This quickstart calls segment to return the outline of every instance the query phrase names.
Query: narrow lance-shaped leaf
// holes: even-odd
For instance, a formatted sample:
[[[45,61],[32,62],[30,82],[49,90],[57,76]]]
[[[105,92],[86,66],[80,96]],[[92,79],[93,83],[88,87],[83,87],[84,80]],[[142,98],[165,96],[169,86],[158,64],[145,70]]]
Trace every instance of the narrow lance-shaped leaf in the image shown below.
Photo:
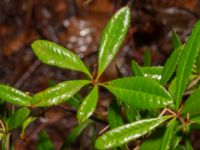
[[[112,100],[112,101],[109,107],[108,118],[108,122],[111,129],[112,127],[112,129],[117,127],[123,125],[123,123],[122,119],[120,115],[120,109],[118,105],[116,100]]]
[[[161,80],[161,76],[163,69],[163,67],[161,66],[150,66],[146,67],[141,67],[142,72],[144,73],[144,77],[152,79],[155,79],[155,81],[160,81]]]
[[[173,51],[169,58],[167,60],[164,66],[164,68],[162,72],[162,77],[160,83],[163,85],[165,85],[169,80],[173,74],[175,72],[178,61],[178,59],[182,49],[182,45],[181,47],[179,47]]]
[[[182,44],[180,39],[177,33],[173,30],[172,33],[172,41],[174,49],[175,49],[179,48]]]
[[[33,50],[36,55],[42,62],[47,64],[49,65],[56,66],[62,68],[74,70],[82,72],[86,74],[90,77],[92,76],[87,68],[78,56],[73,53],[65,48],[55,43],[49,41],[43,40],[35,40],[31,45]]]
[[[95,147],[98,149],[107,149],[119,146],[123,144],[127,143],[140,137],[144,135],[152,130],[158,126],[170,117],[168,116],[164,116],[166,117],[161,117],[157,118],[149,119],[142,120],[135,122],[119,127],[107,132],[98,138],[95,144]]]
[[[28,126],[34,121],[38,118],[34,117],[31,117],[33,116],[29,117],[23,122],[22,126],[22,130],[20,134],[20,136],[23,140],[25,137],[25,131]]]
[[[164,138],[163,136],[162,140],[160,147],[160,150],[170,150],[170,144],[174,134],[174,129],[176,125],[176,118],[175,118],[171,120],[166,128],[166,130],[164,134]]]
[[[62,144],[61,150],[67,150],[65,149],[69,148],[70,144],[72,144],[75,140],[83,131],[83,130],[93,123],[93,122],[92,120],[88,120],[82,124],[79,125],[73,129],[72,130],[64,141],[63,146]]]
[[[157,128],[148,138],[144,140],[142,144],[139,146],[139,150],[160,150],[160,146],[162,141],[162,138],[164,134],[164,128],[160,127],[162,128]]]
[[[191,122],[194,123],[200,124],[200,116],[196,117],[195,117],[191,119]]]
[[[188,113],[191,115],[189,116],[196,115],[200,114],[200,89],[198,89],[192,93],[186,101],[183,107],[182,112],[184,114]]]
[[[180,55],[178,64],[177,73],[177,80],[176,85],[177,83],[176,96],[176,109],[178,109],[181,101],[182,96],[185,90],[188,83],[189,78],[192,68],[192,67],[194,63],[200,48],[200,37],[199,39],[200,31],[200,21],[198,21],[198,22],[195,26],[187,42]]]
[[[162,108],[173,104],[172,98],[171,97],[167,91],[158,83],[157,82],[147,78],[141,77],[127,77],[125,78],[118,79],[108,82],[108,84],[106,85],[102,85],[106,88],[120,100],[124,102],[125,103],[135,106],[137,108],[145,109],[149,109]]]
[[[75,94],[84,86],[90,83],[90,81],[86,80],[75,80],[73,81],[66,81],[59,84],[53,87],[51,87],[43,91],[38,93],[33,96],[32,106],[37,107],[42,107],[55,105],[67,100],[73,96]]]
[[[144,54],[144,66],[151,66],[151,54],[150,49],[147,49]]]
[[[37,145],[36,146],[36,150],[54,150],[54,146],[49,137],[47,133],[43,130],[42,131],[39,135],[39,141]]]
[[[80,106],[78,111],[77,116],[79,123],[83,123],[84,122],[91,116],[95,109],[97,104],[98,96],[98,88],[99,87],[95,86],[94,87],[92,90],[83,101]]]
[[[101,39],[99,48],[98,61],[98,73],[97,80],[115,56],[119,49],[127,32],[130,22],[130,11],[128,7],[124,7],[122,8],[114,14],[115,15],[111,18],[103,32]]]
[[[0,99],[1,99],[13,104],[23,106],[30,106],[30,105],[32,98],[28,95],[23,92],[11,87],[6,85],[0,84]]]
[[[21,108],[14,112],[14,114],[10,117],[9,118],[7,121],[8,129],[11,130],[12,130],[18,127],[23,124],[23,123],[29,115],[30,114],[30,110],[28,108],[24,107],[25,108]]]
[[[136,76],[144,76],[144,74],[140,67],[136,61],[132,60],[131,63],[131,70],[133,75]]]

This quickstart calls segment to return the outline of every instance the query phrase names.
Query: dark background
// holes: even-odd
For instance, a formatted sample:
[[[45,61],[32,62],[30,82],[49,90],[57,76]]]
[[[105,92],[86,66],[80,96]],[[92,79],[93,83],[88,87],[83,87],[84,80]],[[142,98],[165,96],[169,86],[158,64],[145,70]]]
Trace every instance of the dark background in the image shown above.
[[[116,64],[120,69],[120,73],[124,76],[130,75],[130,62],[133,58],[142,65],[143,59],[143,55],[146,49],[150,49],[152,53],[152,61],[153,65],[162,65],[172,50],[171,33],[173,28],[180,36],[182,42],[185,42],[194,24],[200,18],[200,2],[196,0],[107,0],[15,0],[0,0],[0,82],[14,86],[19,89],[33,93],[37,92],[48,87],[49,81],[60,82],[66,80],[84,78],[83,74],[71,71],[68,71],[45,65],[40,63],[32,52],[30,45],[35,39],[47,39],[58,43],[66,47],[80,56],[92,71],[96,69],[98,45],[102,31],[111,15],[121,7],[128,4],[131,8],[132,15],[131,26],[118,56],[112,63],[104,74],[101,80],[109,80],[117,77],[118,75],[116,68]],[[44,127],[54,143],[56,149],[59,149],[63,141],[69,132],[76,124],[75,115],[62,109],[55,107],[45,111],[43,118],[37,121],[27,130],[27,138],[28,142],[18,139],[19,131],[16,131],[13,141],[14,141],[16,150],[33,149],[37,141],[39,133]],[[74,145],[74,149],[79,149],[79,144],[83,143],[83,149],[90,149],[90,135],[86,132]],[[106,114],[110,100],[106,93],[102,93],[101,99],[98,110]],[[199,145],[200,139],[197,132],[191,136],[195,150],[200,149]],[[94,130],[101,130],[105,125],[98,122]]]

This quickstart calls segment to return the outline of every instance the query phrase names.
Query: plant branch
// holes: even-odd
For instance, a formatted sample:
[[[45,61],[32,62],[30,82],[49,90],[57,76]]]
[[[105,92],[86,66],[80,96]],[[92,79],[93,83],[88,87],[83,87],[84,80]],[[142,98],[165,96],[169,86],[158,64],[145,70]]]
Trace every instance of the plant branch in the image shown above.
[[[106,124],[108,124],[106,119],[105,116],[104,116],[97,112],[93,112],[95,113],[89,118],[100,123],[108,125]],[[76,115],[77,113],[77,111],[75,109],[68,107],[64,105],[57,105],[59,106],[55,106],[66,111],[71,112],[71,113]]]

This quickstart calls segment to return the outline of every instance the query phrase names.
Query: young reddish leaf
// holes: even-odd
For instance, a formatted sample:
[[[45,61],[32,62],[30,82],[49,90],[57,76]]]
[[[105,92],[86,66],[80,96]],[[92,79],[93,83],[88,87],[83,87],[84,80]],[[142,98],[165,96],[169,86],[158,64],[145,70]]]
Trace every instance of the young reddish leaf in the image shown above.
[[[161,117],[157,118],[149,119],[142,120],[128,124],[121,126],[107,132],[101,136],[97,139],[95,144],[95,148],[100,149],[107,149],[119,146],[125,144],[142,136],[153,130],[155,128],[161,124],[169,118],[169,116],[164,116],[166,117]]]
[[[0,99],[1,99],[13,104],[23,106],[30,106],[32,98],[33,97],[31,97],[23,92],[16,89],[12,87],[6,85],[0,84]]]
[[[101,39],[99,48],[98,61],[98,74],[97,79],[100,77],[103,72],[107,67],[115,56],[119,49],[127,32],[130,22],[130,10],[128,7],[124,7],[122,8],[114,14],[115,15],[111,18],[103,32]]]
[[[38,93],[33,96],[32,106],[37,107],[42,107],[55,105],[67,100],[73,96],[75,94],[84,86],[90,83],[90,81],[88,80],[75,80],[73,81],[66,81],[59,84],[53,87],[51,87],[43,91]]]
[[[49,65],[56,66],[62,68],[74,70],[82,72],[86,74],[90,77],[92,76],[87,68],[78,56],[73,53],[65,48],[55,43],[49,41],[43,40],[36,40],[31,45],[33,50],[36,55],[42,62],[47,64]]]
[[[168,106],[173,105],[173,101],[169,93],[158,83],[157,82],[147,78],[141,77],[127,77],[125,78],[118,79],[108,82],[108,84],[106,85],[102,85],[106,88],[120,100],[124,102],[125,103],[135,106],[136,108],[145,109],[151,109],[162,108]]]
[[[193,65],[195,61],[199,51],[200,47],[200,37],[199,39],[200,31],[200,21],[198,21],[193,29],[192,33],[189,38],[187,42],[180,55],[178,64],[177,73],[177,83],[176,81],[177,86],[175,94],[176,100],[176,109],[180,108],[179,107],[180,101],[181,103],[182,96],[185,90],[188,83],[189,78],[192,68]]]
[[[84,122],[91,116],[95,109],[97,104],[98,98],[98,88],[99,87],[95,86],[94,87],[92,90],[83,101],[80,106],[78,110],[77,116],[78,120],[78,121],[80,124]]]

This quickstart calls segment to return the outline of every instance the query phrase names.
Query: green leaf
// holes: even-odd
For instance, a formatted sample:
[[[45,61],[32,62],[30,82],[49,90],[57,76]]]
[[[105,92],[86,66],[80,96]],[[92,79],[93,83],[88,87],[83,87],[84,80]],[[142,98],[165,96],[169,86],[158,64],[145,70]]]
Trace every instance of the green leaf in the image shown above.
[[[115,128],[119,126],[123,125],[122,117],[120,115],[120,109],[118,105],[116,100],[112,100],[112,101],[109,108],[108,117],[108,122],[111,129]]]
[[[185,143],[186,150],[193,150],[189,136],[188,134],[188,138],[187,136]]]
[[[95,86],[94,87],[92,90],[83,101],[80,106],[78,111],[77,114],[78,121],[80,124],[84,122],[91,116],[95,109],[97,104],[98,98],[98,88],[99,87]]]
[[[166,117],[161,117],[157,118],[149,119],[142,120],[128,124],[125,125],[114,129],[107,132],[98,138],[95,144],[95,147],[98,149],[107,149],[119,146],[123,144],[127,143],[140,137],[144,135],[152,130],[158,126],[170,117],[168,116]]]
[[[182,112],[184,114],[189,113],[191,115],[196,115],[200,114],[200,89],[198,89],[194,91],[189,97],[186,101],[183,107]]]
[[[199,39],[200,31],[200,21],[197,22],[195,26],[187,42],[180,55],[178,64],[177,73],[177,80],[176,85],[177,83],[176,96],[176,109],[180,108],[179,107],[180,101],[181,103],[182,96],[185,90],[188,83],[189,78],[191,70],[199,51],[200,47],[200,37]]]
[[[98,61],[98,72],[97,79],[98,79],[106,68],[110,63],[115,56],[119,49],[128,30],[128,29],[130,22],[130,10],[128,7],[124,7],[122,8],[114,14],[115,15],[111,18],[103,32],[101,39],[99,48]]]
[[[164,134],[164,138],[163,136],[161,144],[160,146],[160,150],[170,150],[170,144],[173,137],[175,127],[177,122],[176,123],[176,118],[175,118],[171,120],[166,128],[166,130]]]
[[[149,49],[147,49],[144,54],[144,66],[151,66],[151,53]]]
[[[133,75],[136,76],[144,76],[144,74],[140,67],[136,61],[132,60],[131,63],[131,70]]]
[[[28,108],[24,107],[22,108],[21,108],[14,112],[14,114],[10,117],[8,118],[7,122],[8,128],[9,130],[13,130],[23,124],[23,123],[29,115],[30,114],[30,110]]]
[[[67,104],[75,108],[76,109],[78,109],[81,103],[81,102],[83,99],[79,94],[75,94],[75,95],[70,98],[70,99],[66,101]]]
[[[172,41],[174,49],[176,49],[182,45],[181,41],[177,33],[173,30],[172,33]]]
[[[152,66],[150,67],[141,67],[141,69],[144,74],[144,75],[146,78],[155,79],[158,81],[162,80],[161,79],[161,76],[163,68],[162,66]]]
[[[42,131],[39,135],[39,142],[36,146],[36,150],[54,150],[54,147],[50,139],[49,138],[47,133],[43,130]]]
[[[141,145],[140,144],[139,150],[160,150],[160,146],[162,141],[162,138],[164,133],[164,129],[162,128],[157,128],[156,131],[155,131],[145,140],[144,141]]]
[[[129,122],[133,122],[141,119],[141,118],[140,114],[139,109],[138,109],[131,105],[125,104],[124,105],[124,109],[126,117]]]
[[[74,142],[77,137],[82,133],[84,129],[88,127],[93,122],[92,120],[88,120],[82,124],[79,125],[73,129],[72,130],[64,141],[63,146],[62,144],[61,150],[65,150],[65,149],[69,148],[70,144],[72,144],[72,142]]]
[[[168,88],[169,93],[172,95],[173,99],[175,99],[175,94],[177,85],[176,82],[176,78],[174,78],[171,82]]]
[[[29,117],[23,122],[22,126],[22,130],[20,134],[20,136],[23,140],[25,137],[25,131],[28,126],[34,121],[38,118],[34,117],[31,117],[33,116]]]
[[[162,72],[162,77],[160,83],[163,85],[165,85],[169,80],[173,74],[175,72],[176,68],[180,53],[181,53],[182,47],[178,47],[180,48],[175,49],[167,60],[164,66],[164,68]]]
[[[172,98],[171,97],[167,91],[158,83],[157,82],[147,78],[141,77],[127,77],[125,78],[118,79],[108,82],[108,84],[106,85],[102,85],[106,88],[120,100],[124,102],[125,103],[135,106],[137,108],[145,109],[149,109],[162,108],[173,104]]]
[[[16,89],[6,85],[0,84],[0,99],[1,99],[13,104],[23,106],[30,106],[30,101],[31,103],[32,98],[26,94]]]
[[[200,124],[200,116],[196,117],[195,117],[191,119],[192,124],[193,123],[197,123]]]
[[[49,65],[56,66],[62,68],[74,70],[82,72],[86,74],[91,78],[91,75],[88,69],[87,68],[78,56],[73,53],[65,48],[53,42],[48,41],[44,40],[35,40],[31,45],[32,48],[37,57],[44,63],[48,64]]]
[[[55,105],[67,100],[73,96],[76,93],[84,86],[90,83],[90,81],[88,80],[76,80],[72,81],[66,81],[56,85],[57,86],[51,87],[43,91],[38,93],[33,96],[32,106],[37,107],[42,107]]]

